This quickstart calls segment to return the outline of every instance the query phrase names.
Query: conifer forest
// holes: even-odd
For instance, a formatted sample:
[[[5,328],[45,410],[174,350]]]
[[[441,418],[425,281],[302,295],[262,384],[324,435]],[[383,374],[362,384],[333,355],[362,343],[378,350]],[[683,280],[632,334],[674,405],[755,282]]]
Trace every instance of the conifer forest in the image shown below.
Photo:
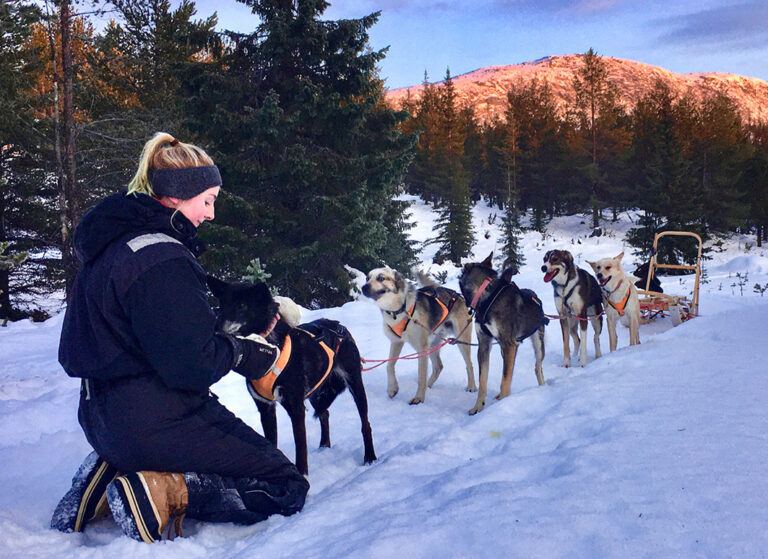
[[[368,31],[378,22],[378,12],[356,20],[328,21],[323,15],[328,5],[324,0],[238,0],[258,15],[260,24],[250,33],[219,31],[215,14],[198,14],[192,1],[184,0],[174,9],[168,0],[114,0],[107,2],[61,0],[41,2],[14,1],[0,3],[0,248],[0,320],[41,315],[30,301],[57,292],[67,294],[78,267],[71,234],[84,213],[107,194],[126,190],[145,142],[158,130],[204,148],[221,170],[223,185],[214,220],[199,231],[208,248],[200,260],[207,272],[226,278],[264,277],[274,289],[308,307],[338,306],[350,298],[349,267],[365,271],[385,263],[405,272],[414,264],[416,251],[408,236],[408,204],[397,195],[408,192],[434,204],[439,214],[432,241],[439,246],[436,259],[458,263],[472,251],[471,207],[482,198],[495,206],[504,235],[503,264],[522,266],[517,240],[524,227],[544,232],[553,216],[583,213],[586,227],[594,228],[630,209],[640,216],[629,237],[638,255],[648,256],[655,232],[671,229],[693,230],[709,239],[735,230],[752,234],[758,246],[768,239],[768,122],[747,121],[724,93],[701,100],[675,95],[660,81],[631,109],[623,105],[599,54],[590,49],[572,85],[576,103],[559,111],[547,82],[522,83],[507,90],[504,116],[484,121],[460,103],[449,71],[435,84],[424,74],[424,93],[396,108],[388,104],[377,66],[387,51],[370,49]],[[665,257],[684,264],[691,256],[682,244]]]

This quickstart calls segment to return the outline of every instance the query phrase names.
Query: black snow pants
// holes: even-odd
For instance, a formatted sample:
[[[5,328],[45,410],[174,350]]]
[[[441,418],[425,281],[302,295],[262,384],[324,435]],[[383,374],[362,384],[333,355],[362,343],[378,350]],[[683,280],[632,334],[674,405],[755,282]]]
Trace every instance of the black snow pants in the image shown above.
[[[214,395],[169,390],[156,375],[104,381],[88,379],[83,381],[78,417],[87,439],[99,456],[122,472],[151,471],[184,473],[189,495],[188,517],[206,521],[250,524],[263,520],[272,514],[290,515],[302,509],[310,485],[293,464],[272,444],[224,407]]]

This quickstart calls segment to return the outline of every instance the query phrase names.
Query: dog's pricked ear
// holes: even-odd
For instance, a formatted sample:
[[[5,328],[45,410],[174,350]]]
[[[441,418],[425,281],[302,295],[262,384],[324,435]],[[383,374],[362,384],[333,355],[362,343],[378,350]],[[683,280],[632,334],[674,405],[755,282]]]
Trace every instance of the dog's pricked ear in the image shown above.
[[[481,264],[490,268],[494,267],[493,266],[492,263],[493,252],[491,252],[486,259],[481,262]]]
[[[395,282],[395,286],[398,292],[405,290],[406,286],[406,282],[404,276],[398,272],[393,270],[393,273]]]
[[[271,294],[267,285],[262,282],[254,283],[254,287],[256,295],[262,298],[267,299],[271,299]]]
[[[593,261],[586,260],[586,261],[596,272],[597,268],[597,262],[593,262]]]
[[[553,250],[550,250],[546,252],[543,258],[543,262],[548,262],[553,252]]]
[[[623,250],[620,254],[615,257],[615,260],[621,261],[624,255],[624,254]]]
[[[211,275],[206,275],[206,281],[208,286],[213,294],[217,299],[221,299],[227,288],[229,284],[226,282],[215,277]]]

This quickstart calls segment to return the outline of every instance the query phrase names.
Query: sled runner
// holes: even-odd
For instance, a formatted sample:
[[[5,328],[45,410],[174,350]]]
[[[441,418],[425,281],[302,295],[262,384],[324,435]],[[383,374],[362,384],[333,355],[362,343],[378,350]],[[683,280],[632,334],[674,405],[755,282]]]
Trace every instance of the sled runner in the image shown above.
[[[639,300],[641,312],[641,323],[647,323],[660,315],[668,314],[675,326],[698,315],[699,299],[699,287],[701,274],[702,240],[700,236],[694,232],[678,231],[666,231],[655,234],[652,255],[650,260],[645,289],[638,289]],[[657,252],[659,240],[666,236],[682,236],[694,238],[698,243],[698,253],[695,265],[667,264],[657,262]],[[666,269],[689,270],[695,272],[695,279],[692,299],[681,296],[676,296],[649,290],[656,269]]]

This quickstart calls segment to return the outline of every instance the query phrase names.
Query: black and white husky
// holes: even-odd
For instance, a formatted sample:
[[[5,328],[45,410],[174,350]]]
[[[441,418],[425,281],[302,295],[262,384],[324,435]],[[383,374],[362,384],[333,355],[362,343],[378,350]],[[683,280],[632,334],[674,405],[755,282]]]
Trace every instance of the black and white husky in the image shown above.
[[[596,279],[586,271],[575,266],[570,252],[563,250],[550,250],[544,256],[541,270],[544,274],[544,281],[552,283],[556,308],[560,317],[560,323],[562,332],[564,357],[563,366],[570,367],[571,363],[569,340],[569,334],[574,340],[574,354],[579,354],[579,365],[583,367],[587,361],[587,321],[591,321],[594,332],[595,358],[601,357],[600,342],[599,338],[602,330],[603,299],[601,290]]]

